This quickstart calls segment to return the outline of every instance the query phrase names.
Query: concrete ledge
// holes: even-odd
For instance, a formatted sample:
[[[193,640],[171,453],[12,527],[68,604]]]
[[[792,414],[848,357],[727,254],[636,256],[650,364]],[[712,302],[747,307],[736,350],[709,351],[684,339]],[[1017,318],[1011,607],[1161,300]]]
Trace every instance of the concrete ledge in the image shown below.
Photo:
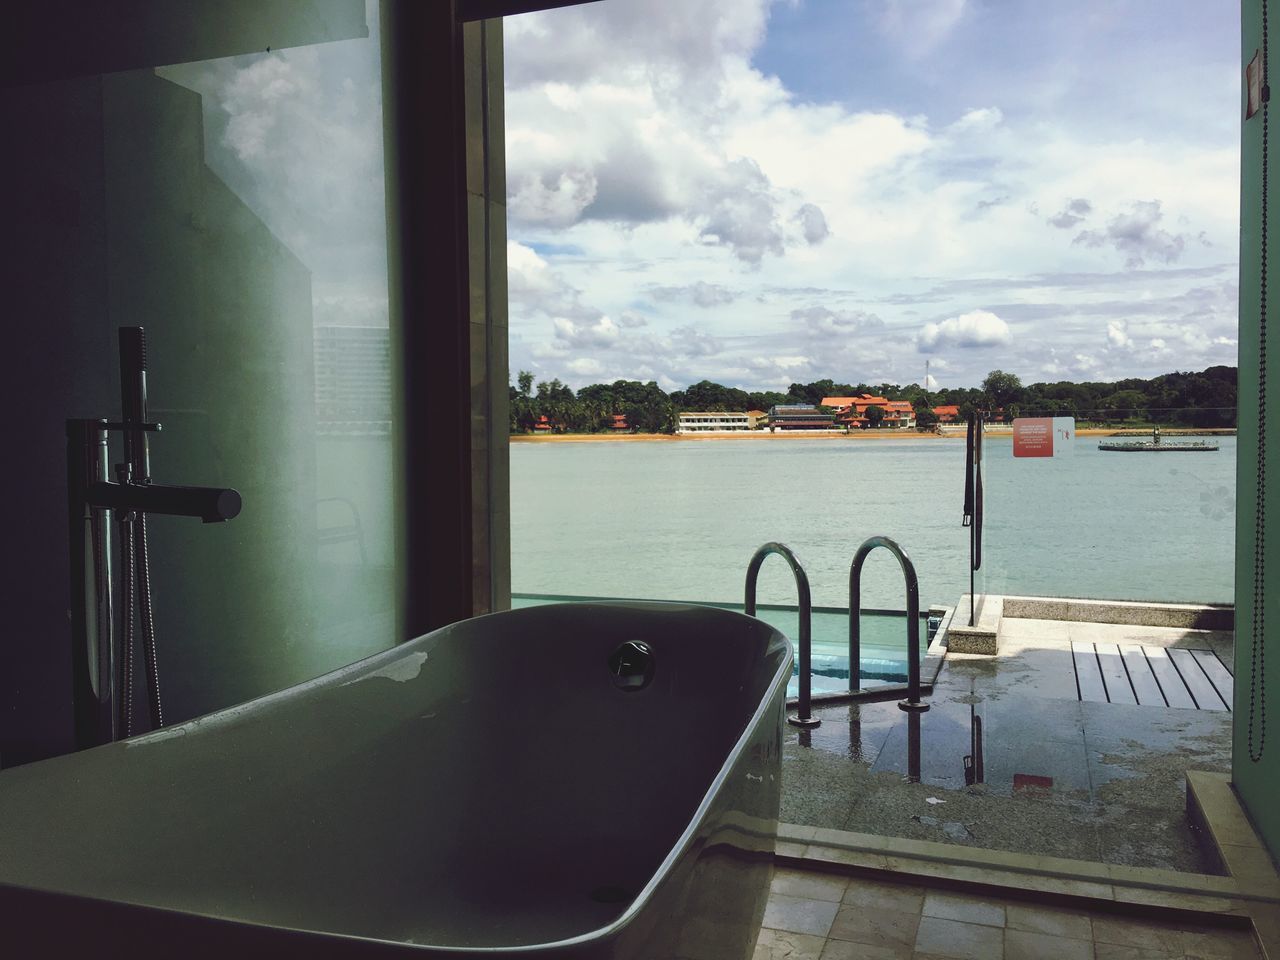
[[[1253,827],[1226,774],[1187,771],[1187,814],[1204,832],[1218,859],[1239,889],[1268,902],[1251,902],[1247,904],[1258,944],[1266,960],[1280,960],[1280,871]]]
[[[947,632],[947,652],[995,656],[998,652],[999,623],[1002,617],[1005,598],[995,595],[986,595],[979,606],[976,626],[968,626],[973,598],[965,594],[956,608]]]
[[[1013,618],[1170,627],[1209,630],[1232,630],[1234,626],[1234,607],[1230,605],[1161,603],[1081,599],[1004,596],[1003,615]]]
[[[778,832],[774,860],[792,867],[956,890],[1113,913],[1123,916],[1148,916],[1252,930],[1266,960],[1280,960],[1268,942],[1269,929],[1280,925],[1280,901],[1246,889],[1233,877],[1191,874],[1031,855],[781,823]]]

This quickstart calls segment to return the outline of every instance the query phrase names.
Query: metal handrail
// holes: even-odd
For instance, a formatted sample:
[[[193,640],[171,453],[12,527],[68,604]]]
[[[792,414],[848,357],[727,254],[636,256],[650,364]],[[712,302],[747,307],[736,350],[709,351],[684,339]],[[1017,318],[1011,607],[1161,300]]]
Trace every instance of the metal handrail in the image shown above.
[[[744,606],[747,616],[756,616],[757,579],[764,560],[773,553],[781,556],[790,566],[797,584],[800,629],[799,634],[799,693],[798,716],[786,718],[790,724],[802,727],[814,727],[820,725],[821,719],[811,717],[811,653],[812,633],[811,629],[812,607],[810,587],[807,575],[793,552],[784,544],[769,541],[756,550],[751,559],[746,576]]]
[[[920,700],[919,625],[919,593],[918,580],[913,563],[898,543],[888,537],[874,536],[865,540],[856,553],[850,566],[849,607],[849,651],[850,671],[849,690],[854,691],[860,690],[860,580],[862,567],[868,555],[877,547],[885,547],[898,559],[906,580],[907,628],[908,698],[898,703],[901,709],[911,711],[926,711],[930,706]]]

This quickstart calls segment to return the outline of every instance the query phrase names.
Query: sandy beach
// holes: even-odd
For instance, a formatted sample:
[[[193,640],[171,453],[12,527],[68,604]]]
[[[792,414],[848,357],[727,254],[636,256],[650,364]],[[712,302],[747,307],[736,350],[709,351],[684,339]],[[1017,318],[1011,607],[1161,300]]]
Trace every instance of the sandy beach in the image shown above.
[[[730,433],[669,435],[665,434],[543,434],[511,435],[510,440],[514,443],[604,442],[701,442],[726,440],[887,442],[909,440],[965,440],[966,430],[962,427],[939,433],[910,430],[860,430],[849,433],[793,431],[770,432],[765,430]],[[1082,428],[1077,431],[1078,437],[1150,437],[1150,431],[1110,428]],[[1161,436],[1234,435],[1236,430],[1186,429],[1182,430],[1164,428]],[[987,425],[986,436],[1008,436],[1013,433],[1010,425]]]

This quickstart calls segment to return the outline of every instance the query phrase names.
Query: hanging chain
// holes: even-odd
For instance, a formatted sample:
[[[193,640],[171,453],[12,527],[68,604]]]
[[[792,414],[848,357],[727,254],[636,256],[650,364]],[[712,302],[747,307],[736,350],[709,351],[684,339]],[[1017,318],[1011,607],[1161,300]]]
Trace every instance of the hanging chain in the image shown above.
[[[1266,416],[1266,375],[1268,236],[1269,109],[1269,34],[1268,9],[1270,0],[1262,0],[1262,59],[1261,98],[1262,124],[1260,258],[1260,308],[1258,374],[1258,438],[1255,509],[1254,564],[1250,659],[1249,702],[1247,729],[1247,746],[1250,762],[1257,763],[1262,760],[1266,738],[1266,647],[1264,607],[1265,598]]]

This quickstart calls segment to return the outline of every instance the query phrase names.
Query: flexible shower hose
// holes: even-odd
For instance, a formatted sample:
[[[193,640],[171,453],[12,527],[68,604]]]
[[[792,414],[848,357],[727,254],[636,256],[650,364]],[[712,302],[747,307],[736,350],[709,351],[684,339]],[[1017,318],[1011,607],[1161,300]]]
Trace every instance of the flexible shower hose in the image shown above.
[[[124,601],[122,613],[123,643],[122,725],[125,737],[132,736],[134,691],[135,687],[134,655],[136,621],[140,620],[142,636],[142,654],[147,682],[148,709],[152,730],[164,726],[156,650],[155,630],[149,571],[149,560],[146,513],[140,512],[121,519],[123,561],[122,590]]]
[[[134,521],[131,514],[125,512],[121,517],[122,596],[123,601],[121,615],[123,639],[121,663],[123,674],[122,681],[120,726],[126,738],[132,735],[134,678],[134,638],[135,620],[134,609],[135,587]]]
[[[163,726],[163,719],[156,649],[155,627],[153,614],[149,563],[146,512],[139,512],[137,516],[137,532],[135,545],[137,586],[142,633],[142,646],[147,675],[148,691],[148,703],[152,728],[157,729]]]

